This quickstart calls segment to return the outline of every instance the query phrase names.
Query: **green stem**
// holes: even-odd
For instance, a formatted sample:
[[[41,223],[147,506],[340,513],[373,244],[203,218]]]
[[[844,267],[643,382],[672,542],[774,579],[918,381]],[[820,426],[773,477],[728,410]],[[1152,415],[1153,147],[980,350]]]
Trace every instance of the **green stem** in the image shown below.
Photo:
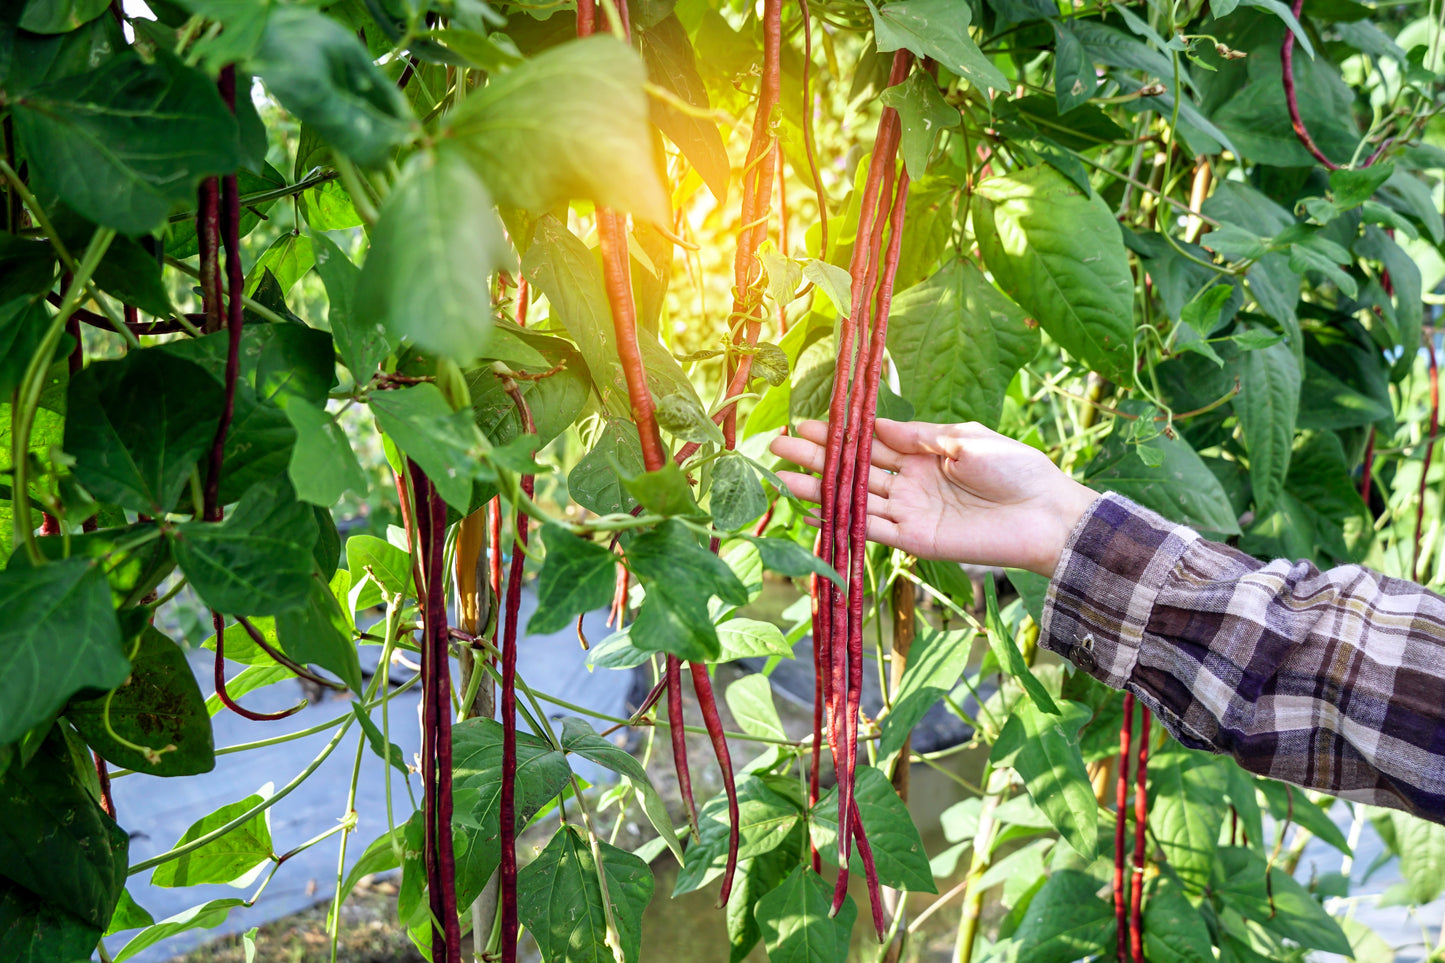
[[[987,767],[984,774],[984,781],[988,791],[984,797],[974,841],[970,867],[965,880],[964,901],[953,957],[954,963],[971,963],[981,915],[983,893],[978,884],[991,862],[991,854],[996,827],[995,813],[1009,784],[1008,772]]]
[[[606,942],[612,952],[615,963],[626,963],[623,946],[617,925],[598,837],[594,825],[592,815],[583,795],[582,788],[575,774],[571,774],[570,779],[578,808],[582,815],[584,827],[596,870],[606,926]]]
[[[307,767],[273,795],[242,813],[227,823],[184,844],[133,865],[128,871],[128,876],[134,876],[146,870],[191,853],[221,838],[273,806],[295,790],[321,766],[346,735],[355,719],[350,715],[345,718],[333,737]]]
[[[283,325],[290,323],[265,305],[248,296],[243,295],[242,300],[246,308],[264,319],[270,324]],[[199,270],[174,257],[166,255],[166,263],[170,266],[194,279],[200,279]]]
[[[115,236],[115,232],[108,228],[97,228],[63,298],[60,306],[29,363],[18,387],[12,408],[12,438],[14,545],[25,548],[32,564],[37,566],[44,563],[30,521],[30,505],[28,487],[28,459],[31,435],[40,398],[54,351],[64,333],[66,321],[78,305],[87,283]]]

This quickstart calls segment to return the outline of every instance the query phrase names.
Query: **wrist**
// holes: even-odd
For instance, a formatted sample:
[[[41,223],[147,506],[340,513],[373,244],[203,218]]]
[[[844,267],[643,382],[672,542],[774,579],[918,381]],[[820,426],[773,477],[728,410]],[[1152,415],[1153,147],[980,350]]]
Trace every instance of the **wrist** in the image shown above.
[[[1052,578],[1073,534],[1080,522],[1100,496],[1097,492],[1068,478],[1051,503],[1050,508],[1052,534],[1048,541],[1048,550],[1041,555],[1037,565],[1030,570],[1047,578]]]

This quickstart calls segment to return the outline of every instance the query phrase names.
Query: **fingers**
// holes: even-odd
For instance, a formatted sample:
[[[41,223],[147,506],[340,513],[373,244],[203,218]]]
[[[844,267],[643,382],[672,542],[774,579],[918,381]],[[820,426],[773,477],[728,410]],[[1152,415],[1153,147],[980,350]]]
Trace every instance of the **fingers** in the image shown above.
[[[800,422],[796,427],[796,434],[791,436],[779,436],[769,448],[774,454],[792,461],[814,472],[823,472],[825,458],[825,445],[827,441],[827,424],[821,421],[812,420]],[[902,465],[902,456],[895,450],[875,439],[871,447],[871,461],[874,466],[890,471],[898,471]],[[870,484],[870,490],[879,490]]]
[[[822,502],[821,489],[821,480],[816,476],[781,470],[778,474],[795,497],[809,502],[818,503]],[[888,476],[881,472],[875,472],[874,477],[870,477],[870,490],[867,503],[867,511],[871,514],[885,515],[889,510],[885,492],[876,490],[871,482],[876,481],[880,487],[886,485]]]
[[[870,514],[868,518],[867,531],[867,540],[892,548],[898,548],[907,551],[912,550],[906,541],[899,525],[890,519]],[[804,521],[806,525],[815,529],[820,527],[820,521],[814,517],[805,517]]]
[[[877,439],[902,454],[930,454],[956,458],[963,452],[966,443],[998,437],[995,433],[977,422],[970,422],[944,425],[925,422],[900,422],[881,418],[876,421],[875,432]]]

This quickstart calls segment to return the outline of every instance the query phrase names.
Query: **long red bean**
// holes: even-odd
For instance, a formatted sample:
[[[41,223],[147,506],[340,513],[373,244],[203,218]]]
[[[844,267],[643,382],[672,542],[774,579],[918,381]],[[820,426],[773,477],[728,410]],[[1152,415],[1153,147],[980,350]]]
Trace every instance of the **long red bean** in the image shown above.
[[[871,467],[871,450],[893,287],[899,261],[909,185],[907,170],[898,176],[898,186],[888,220],[890,236],[879,283],[873,328],[863,375],[861,414],[854,456],[856,481],[852,490],[851,551],[849,581],[849,697],[844,727],[849,739],[847,765],[851,793],[858,752],[857,721],[861,709],[863,616],[866,586],[865,578],[867,507],[867,482]],[[881,891],[871,855],[861,834],[861,822],[856,815],[856,807],[852,807],[877,931],[881,943],[886,937]],[[834,901],[841,908],[836,892]]]
[[[203,180],[198,191],[198,207],[196,221],[202,306],[204,316],[203,329],[208,332],[218,331],[223,327],[224,319],[221,297],[219,204],[220,190],[218,178],[211,177]]]
[[[516,963],[518,933],[515,836],[516,830],[515,796],[516,758],[516,677],[517,641],[521,594],[528,535],[528,515],[518,510],[516,518],[516,537],[507,579],[501,654],[501,714],[503,730],[503,769],[499,811],[501,830],[500,888],[502,915],[501,949],[503,963]],[[505,378],[504,385],[518,411],[524,434],[535,434],[535,425],[529,408],[515,382]],[[530,500],[536,489],[533,475],[522,475],[521,490]]]
[[[1141,721],[1136,770],[1135,814],[1136,824],[1135,848],[1133,856],[1132,901],[1130,928],[1130,940],[1132,956],[1135,963],[1144,963],[1142,944],[1142,923],[1143,889],[1148,811],[1147,790],[1147,765],[1149,749],[1151,715],[1149,709],[1141,706]]]
[[[704,723],[721,767],[729,812],[729,843],[723,880],[719,895],[718,907],[725,906],[731,893],[738,859],[740,811],[730,755],[706,664],[693,662],[689,666],[695,691],[700,703]],[[674,732],[681,727],[675,723]]]
[[[824,490],[824,559],[837,570],[846,570],[854,463],[846,454],[860,419],[863,396],[861,374],[866,361],[865,337],[869,304],[884,221],[877,208],[880,198],[889,197],[894,177],[892,150],[896,113],[885,110],[868,178],[852,264],[851,317],[840,327],[843,335],[838,353],[839,362],[830,403],[829,454],[835,456],[825,461],[825,480],[832,479],[833,491]],[[839,783],[839,855],[844,870],[838,889],[845,891],[850,834],[851,774],[847,759],[854,738],[846,729],[852,688],[851,657],[847,634],[847,608],[838,604],[832,583],[826,583],[822,610],[826,612],[831,656],[834,736],[844,756],[835,760]],[[837,649],[840,637],[844,640],[842,652]]]
[[[1123,719],[1120,730],[1119,769],[1116,788],[1116,808],[1115,871],[1113,883],[1117,932],[1117,953],[1119,961],[1126,961],[1128,949],[1128,902],[1125,886],[1127,822],[1127,809],[1129,785],[1129,768],[1135,697],[1132,692],[1125,691],[1123,705]]]
[[[247,709],[234,701],[227,693],[224,660],[224,645],[225,625],[224,618],[219,612],[212,610],[212,620],[215,631],[215,655],[213,673],[215,693],[219,701],[229,710],[251,721],[275,721],[286,718],[306,707],[307,703],[304,699],[292,708],[274,713],[262,713]]]
[[[424,746],[423,768],[430,771],[432,792],[427,800],[428,861],[435,874],[429,881],[429,893],[433,916],[433,960],[459,963],[461,946],[455,887],[455,855],[452,843],[452,777],[450,652],[444,586],[445,506],[427,476],[414,462],[408,461],[413,493],[417,537],[414,543],[423,561],[425,601],[423,609],[423,693],[429,745]]]
[[[686,811],[690,828],[695,839],[699,837],[699,827],[688,762],[681,687],[680,660],[676,656],[668,655],[665,660],[665,674],[671,744],[680,792]]]

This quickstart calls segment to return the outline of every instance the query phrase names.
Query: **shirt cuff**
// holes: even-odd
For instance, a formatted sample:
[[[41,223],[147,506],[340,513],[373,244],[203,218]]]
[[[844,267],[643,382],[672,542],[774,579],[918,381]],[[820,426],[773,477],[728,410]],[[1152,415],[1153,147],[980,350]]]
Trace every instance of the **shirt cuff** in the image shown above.
[[[1187,527],[1175,524],[1116,493],[1106,493],[1093,502],[1071,534],[1049,586],[1042,617],[1040,644],[1064,657],[1105,684],[1120,689],[1131,681],[1154,602],[1187,548],[1202,536]]]

